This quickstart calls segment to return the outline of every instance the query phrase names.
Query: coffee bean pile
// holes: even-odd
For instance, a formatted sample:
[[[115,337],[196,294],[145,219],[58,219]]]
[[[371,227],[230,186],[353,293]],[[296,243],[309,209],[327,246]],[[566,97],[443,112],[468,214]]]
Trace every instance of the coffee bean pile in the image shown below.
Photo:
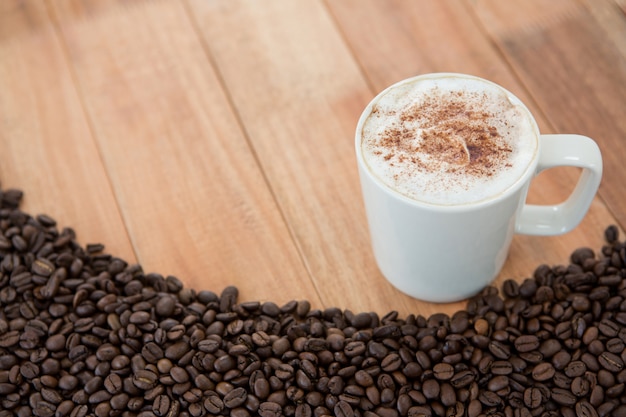
[[[22,192],[9,189],[0,192],[0,417],[167,416],[303,417],[332,415],[341,417],[496,416],[516,417],[539,416],[626,416],[626,280],[626,243],[620,243],[616,226],[605,229],[606,244],[598,254],[586,247],[573,252],[569,266],[541,266],[524,282],[506,281],[500,291],[492,286],[468,301],[466,310],[449,315],[399,317],[395,311],[381,317],[375,313],[356,313],[336,308],[312,309],[308,301],[292,301],[280,306],[272,302],[237,302],[238,290],[228,286],[219,294],[185,288],[176,277],[143,272],[141,267],[104,253],[102,245],[79,245],[71,228],[58,229],[54,220],[45,215],[31,216],[19,210]]]

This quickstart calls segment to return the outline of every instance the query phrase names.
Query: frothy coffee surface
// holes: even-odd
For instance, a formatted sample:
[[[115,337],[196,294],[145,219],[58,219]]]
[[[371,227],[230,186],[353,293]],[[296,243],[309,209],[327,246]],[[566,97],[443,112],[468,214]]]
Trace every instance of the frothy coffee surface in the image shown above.
[[[525,172],[537,149],[537,140],[530,117],[521,105],[512,101],[504,90],[478,79],[444,77],[417,80],[395,86],[378,98],[362,128],[362,154],[371,172],[388,186],[412,199],[432,204],[451,205],[474,203],[498,195],[514,184]]]

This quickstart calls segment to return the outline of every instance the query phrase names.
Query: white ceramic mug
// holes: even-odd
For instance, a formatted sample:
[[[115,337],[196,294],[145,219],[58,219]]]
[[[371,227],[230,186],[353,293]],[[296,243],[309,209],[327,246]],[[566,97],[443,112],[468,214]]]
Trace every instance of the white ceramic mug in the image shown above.
[[[361,115],[356,132],[356,152],[363,195],[374,255],[381,272],[399,290],[418,299],[434,302],[453,302],[475,295],[496,277],[505,261],[513,235],[517,233],[535,235],[556,235],[570,231],[583,219],[597,191],[602,175],[602,160],[598,146],[592,139],[578,135],[540,135],[536,122],[528,110],[513,94],[498,86],[509,98],[523,107],[532,123],[538,149],[520,179],[502,193],[475,203],[451,205],[429,204],[410,198],[390,187],[373,174],[364,159],[361,143],[361,133],[365,122],[380,97],[400,85],[423,78],[458,77],[478,80],[495,87],[491,82],[467,75],[443,73],[424,75],[405,80],[391,86],[374,98]],[[581,176],[575,188],[567,200],[557,205],[525,205],[527,192],[532,179],[543,170],[558,166],[582,167]]]

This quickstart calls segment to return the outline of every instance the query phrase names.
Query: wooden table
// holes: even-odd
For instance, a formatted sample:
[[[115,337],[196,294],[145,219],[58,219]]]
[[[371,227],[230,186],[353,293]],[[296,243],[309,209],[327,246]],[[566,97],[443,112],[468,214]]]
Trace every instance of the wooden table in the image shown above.
[[[527,0],[520,2],[493,0],[264,0],[1,0],[0,5],[0,180],[3,187],[25,190],[23,210],[31,214],[46,213],[76,231],[80,244],[104,242],[107,252],[143,266],[144,270],[178,276],[187,286],[219,292],[228,285],[239,286],[241,300],[274,301],[280,305],[292,299],[307,299],[317,308],[334,306],[351,310],[424,314],[456,311],[463,303],[440,305],[421,302],[402,295],[383,279],[372,258],[353,150],[355,123],[368,101],[383,88],[403,78],[426,72],[453,71],[486,77],[508,88],[528,104],[544,133],[580,133],[596,139],[604,153],[605,171],[602,187],[586,218],[575,231],[559,237],[516,236],[507,262],[495,285],[507,278],[522,280],[532,274],[536,265],[568,263],[571,251],[580,246],[601,249],[604,229],[611,224],[626,225],[626,178],[622,172],[626,157],[626,0]],[[529,197],[532,202],[557,203],[569,193],[579,172],[573,169],[555,169],[536,178]]]

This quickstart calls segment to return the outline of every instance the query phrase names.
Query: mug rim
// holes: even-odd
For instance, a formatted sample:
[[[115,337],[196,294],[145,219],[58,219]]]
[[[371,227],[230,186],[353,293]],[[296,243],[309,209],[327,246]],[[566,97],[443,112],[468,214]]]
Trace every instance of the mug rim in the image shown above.
[[[361,114],[358,121],[355,134],[355,144],[358,164],[360,171],[364,174],[378,186],[392,196],[408,204],[435,211],[466,211],[491,205],[503,200],[514,194],[521,188],[527,184],[535,172],[540,152],[540,132],[536,120],[525,104],[515,95],[507,89],[496,83],[480,77],[468,74],[449,72],[437,72],[435,73],[426,73],[403,79],[385,88],[371,99]],[[440,204],[419,200],[408,196],[389,186],[373,173],[364,158],[362,146],[362,131],[365,121],[369,116],[374,105],[389,91],[399,86],[422,79],[437,79],[440,78],[457,78],[476,80],[492,86],[502,91],[524,110],[531,124],[535,139],[535,145],[532,159],[522,174],[508,187],[504,190],[481,200],[468,203]]]

